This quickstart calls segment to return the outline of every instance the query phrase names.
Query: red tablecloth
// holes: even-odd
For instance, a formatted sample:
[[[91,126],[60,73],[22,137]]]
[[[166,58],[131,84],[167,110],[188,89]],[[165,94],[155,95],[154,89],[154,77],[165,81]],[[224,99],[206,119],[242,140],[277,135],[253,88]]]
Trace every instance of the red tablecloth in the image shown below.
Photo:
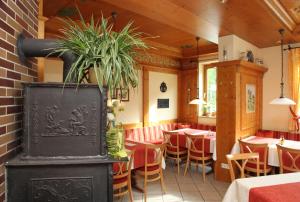
[[[297,183],[292,183],[282,184],[270,186],[258,187],[250,189],[249,196],[249,202],[293,202],[300,201],[300,182],[295,182]]]
[[[205,130],[193,129],[187,128],[185,129],[180,129],[172,131],[173,132],[178,132],[179,136],[179,146],[182,147],[187,147],[185,133],[187,133],[193,135],[205,135],[204,142],[204,151],[207,153],[212,153],[212,151],[210,151],[210,142],[211,140],[216,138],[215,136],[215,132],[213,132]],[[175,138],[171,139],[172,142],[175,146]],[[209,133],[214,135],[208,135]]]
[[[126,142],[125,144],[125,148],[129,150],[135,150],[134,156],[133,159],[133,165],[132,169],[140,168],[145,166],[145,149],[146,145],[142,143],[136,142]],[[148,162],[153,162],[154,160],[155,155],[155,151],[149,149],[148,152]],[[116,172],[119,168],[117,165],[117,163],[116,162],[113,166],[113,170]]]

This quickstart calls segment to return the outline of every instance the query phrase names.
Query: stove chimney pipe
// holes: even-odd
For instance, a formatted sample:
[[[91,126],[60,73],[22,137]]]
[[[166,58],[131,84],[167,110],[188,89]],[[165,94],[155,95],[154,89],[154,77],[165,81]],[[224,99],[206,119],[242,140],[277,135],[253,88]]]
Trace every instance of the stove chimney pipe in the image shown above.
[[[63,80],[64,82],[70,69],[72,65],[76,58],[76,55],[70,51],[60,56],[59,56],[58,52],[57,54],[51,54],[55,49],[59,47],[59,41],[57,40],[43,39],[39,39],[25,38],[24,34],[22,33],[18,35],[17,42],[17,52],[20,60],[22,64],[26,64],[27,62],[27,58],[32,57],[60,57],[63,61],[64,62],[63,67]]]

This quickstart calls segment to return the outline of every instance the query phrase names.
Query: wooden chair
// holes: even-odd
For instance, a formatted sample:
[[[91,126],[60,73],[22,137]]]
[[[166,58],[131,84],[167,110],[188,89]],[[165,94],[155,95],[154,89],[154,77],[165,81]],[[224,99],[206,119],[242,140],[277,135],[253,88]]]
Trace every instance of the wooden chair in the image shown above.
[[[230,174],[231,180],[232,181],[236,179],[235,174],[232,161],[233,162],[234,162],[239,169],[240,173],[240,178],[244,178],[245,176],[245,168],[248,161],[253,159],[256,160],[256,175],[259,176],[259,154],[257,153],[242,153],[238,154],[230,154],[226,155],[226,156],[228,162]]]
[[[115,164],[117,167],[117,171],[113,176],[113,185],[114,197],[119,197],[123,196],[128,193],[129,195],[130,201],[133,202],[133,198],[131,184],[131,169],[133,160],[134,152],[135,151],[126,150],[128,157],[129,161],[123,162],[119,162]]]
[[[177,172],[179,176],[180,170],[180,162],[181,162],[187,158],[187,148],[181,147],[180,148],[179,141],[179,137],[180,135],[176,132],[163,131],[164,141],[166,144],[166,146],[165,157],[174,160],[177,164]]]
[[[251,143],[238,139],[241,153],[258,153],[259,155],[259,173],[262,174],[266,175],[272,171],[272,167],[268,165],[268,144],[266,143]],[[249,160],[245,167],[245,170],[249,172],[256,173],[256,160],[250,159]]]
[[[159,180],[161,184],[161,188],[164,194],[166,190],[163,177],[162,167],[162,163],[164,152],[166,145],[165,143],[162,144],[145,144],[145,167],[139,168],[138,168],[136,173],[144,177],[144,201],[146,202],[147,198],[147,183],[149,182],[153,182]],[[149,157],[151,156],[152,158]]]
[[[188,143],[188,155],[186,164],[185,169],[184,175],[186,175],[187,170],[190,166],[192,162],[196,164],[197,171],[198,169],[198,163],[200,160],[202,167],[202,173],[203,181],[205,181],[206,172],[206,166],[211,164],[212,167],[212,156],[210,153],[206,153],[204,149],[205,149],[204,144],[204,135],[193,135],[185,133]]]
[[[277,148],[280,166],[280,173],[297,172],[299,172],[300,170],[300,149],[294,149],[285,147],[281,145],[277,144]]]

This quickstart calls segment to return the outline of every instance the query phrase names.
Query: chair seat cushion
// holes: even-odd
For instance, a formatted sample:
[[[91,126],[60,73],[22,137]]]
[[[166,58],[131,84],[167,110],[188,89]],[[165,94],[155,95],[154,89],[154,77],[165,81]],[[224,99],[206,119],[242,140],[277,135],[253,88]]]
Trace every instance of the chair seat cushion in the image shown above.
[[[193,156],[198,157],[202,157],[202,154],[195,152],[190,151],[190,155]],[[212,155],[210,153],[206,153],[205,151],[204,156],[204,157],[208,157]]]
[[[246,165],[246,167],[254,169],[256,169],[256,163],[248,162]],[[259,167],[260,170],[263,170],[264,169],[264,165],[260,164]],[[267,165],[266,168],[267,170],[273,168],[271,166]]]
[[[168,151],[177,152],[177,149],[176,148],[167,146],[167,149]],[[183,151],[187,151],[187,148],[181,147],[179,147],[179,152]]]
[[[159,166],[157,165],[153,166],[148,166],[147,171],[153,171],[159,169]],[[141,167],[136,170],[142,171],[145,171],[145,167]]]
[[[126,177],[121,178],[117,179],[113,179],[113,184],[119,184],[127,181],[128,179],[127,175]]]

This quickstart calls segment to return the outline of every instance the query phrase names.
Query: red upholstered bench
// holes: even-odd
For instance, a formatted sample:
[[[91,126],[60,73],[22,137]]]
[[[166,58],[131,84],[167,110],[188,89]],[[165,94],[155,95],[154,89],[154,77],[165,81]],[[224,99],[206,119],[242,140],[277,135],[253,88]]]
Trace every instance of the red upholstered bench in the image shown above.
[[[125,140],[139,142],[157,143],[161,143],[163,140],[163,132],[161,131],[169,131],[185,127],[190,127],[196,129],[198,129],[216,131],[216,127],[214,126],[199,124],[191,124],[173,123],[170,123],[166,124],[162,124],[154,126],[145,127],[141,128],[126,129],[125,132]]]
[[[299,133],[283,132],[279,131],[265,130],[259,130],[256,132],[256,136],[263,137],[275,138],[279,139],[279,138],[283,137],[288,140],[300,141],[300,135]]]

